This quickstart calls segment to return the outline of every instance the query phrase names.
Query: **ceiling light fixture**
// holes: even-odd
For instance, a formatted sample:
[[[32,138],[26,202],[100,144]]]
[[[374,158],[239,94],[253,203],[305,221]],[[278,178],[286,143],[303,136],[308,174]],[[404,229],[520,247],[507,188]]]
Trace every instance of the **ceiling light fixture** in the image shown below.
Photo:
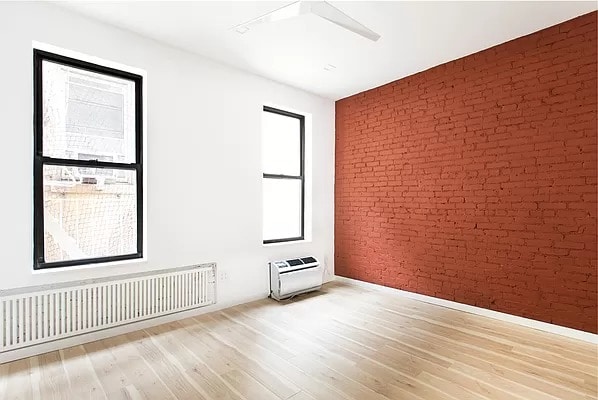
[[[246,33],[251,27],[260,24],[282,20],[308,14],[313,14],[370,40],[377,41],[381,36],[347,15],[340,10],[325,1],[297,1],[288,5],[233,27],[234,30],[240,33]]]
[[[332,71],[337,68],[335,67],[337,66],[335,66],[331,64],[326,64],[328,65],[324,66],[324,70],[328,71]]]

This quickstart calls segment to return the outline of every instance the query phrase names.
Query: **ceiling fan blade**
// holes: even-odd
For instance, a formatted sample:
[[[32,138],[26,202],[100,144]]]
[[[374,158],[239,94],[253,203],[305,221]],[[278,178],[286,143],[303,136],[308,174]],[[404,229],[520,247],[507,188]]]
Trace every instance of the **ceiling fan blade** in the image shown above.
[[[301,1],[297,1],[282,7],[258,17],[237,25],[232,28],[234,30],[248,30],[249,28],[259,24],[287,19],[309,13],[310,9],[309,5]]]
[[[347,15],[337,8],[324,1],[315,1],[310,3],[311,12],[316,15],[344,28],[373,41],[377,41],[381,36]]]

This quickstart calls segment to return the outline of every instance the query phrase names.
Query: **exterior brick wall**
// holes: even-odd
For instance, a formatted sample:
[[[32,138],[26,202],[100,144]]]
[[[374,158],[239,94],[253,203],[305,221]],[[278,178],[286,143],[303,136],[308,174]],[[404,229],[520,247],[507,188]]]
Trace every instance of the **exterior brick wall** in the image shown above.
[[[339,275],[597,333],[597,12],[592,13],[336,102],[335,271]]]

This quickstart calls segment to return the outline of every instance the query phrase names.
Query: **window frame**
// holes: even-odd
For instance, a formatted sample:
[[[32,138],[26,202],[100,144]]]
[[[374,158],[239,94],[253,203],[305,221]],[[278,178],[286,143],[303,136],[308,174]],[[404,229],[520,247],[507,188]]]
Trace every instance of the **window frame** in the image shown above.
[[[301,233],[299,237],[294,237],[271,239],[263,239],[263,244],[270,244],[305,240],[305,116],[291,112],[268,106],[263,106],[263,112],[268,112],[284,116],[298,119],[300,124],[300,168],[299,175],[271,174],[264,171],[262,179],[276,179],[299,180],[301,181]]]
[[[33,106],[34,162],[33,168],[34,222],[33,270],[77,266],[137,259],[143,258],[144,231],[143,226],[144,220],[143,195],[144,191],[143,180],[143,77],[137,74],[69,57],[38,49],[33,49]],[[136,177],[137,251],[134,253],[110,256],[51,262],[45,262],[43,169],[45,165],[53,165],[95,168],[107,168],[134,171]],[[44,60],[50,62],[117,78],[133,81],[135,96],[135,163],[125,163],[91,160],[66,159],[46,156],[43,153],[43,76],[42,66]]]

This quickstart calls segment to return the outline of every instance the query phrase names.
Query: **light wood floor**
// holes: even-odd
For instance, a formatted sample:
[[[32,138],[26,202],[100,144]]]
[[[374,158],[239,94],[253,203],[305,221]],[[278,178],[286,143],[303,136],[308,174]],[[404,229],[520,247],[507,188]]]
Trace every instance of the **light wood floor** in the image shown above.
[[[0,365],[0,399],[202,399],[291,400],[481,399],[595,399],[597,388],[597,346],[525,328],[388,294],[332,282],[320,293],[300,297],[285,303],[265,300],[186,320],[14,362]]]

